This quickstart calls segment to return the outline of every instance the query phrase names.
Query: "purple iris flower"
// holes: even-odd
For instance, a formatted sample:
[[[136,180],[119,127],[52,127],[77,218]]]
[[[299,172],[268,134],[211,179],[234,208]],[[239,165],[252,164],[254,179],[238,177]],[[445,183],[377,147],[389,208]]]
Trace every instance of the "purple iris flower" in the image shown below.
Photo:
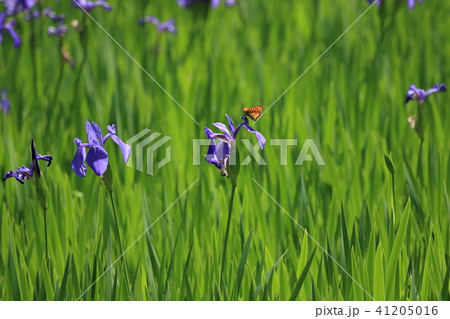
[[[17,168],[17,171],[11,171],[7,173],[3,176],[3,181],[7,180],[6,179],[14,177],[18,181],[23,184],[25,179],[31,179],[35,176],[39,178],[41,176],[41,172],[38,161],[40,160],[48,162],[47,167],[50,166],[51,162],[53,158],[51,155],[42,155],[36,152],[33,140],[31,142],[32,161],[29,167],[24,166]]]
[[[51,8],[47,7],[42,11],[42,15],[47,16],[47,17],[55,22],[60,23],[64,21],[65,19],[65,14],[61,14],[59,15],[54,12],[53,12]]]
[[[112,6],[106,2],[106,0],[93,1],[83,0],[72,0],[72,5],[85,11],[88,12],[92,11],[95,7],[103,7],[106,11],[110,11],[112,10]]]
[[[211,7],[213,9],[218,7],[221,1],[222,0],[178,0],[178,4],[179,6],[184,8],[188,8],[195,3],[210,3]],[[236,2],[238,0],[225,0],[226,7],[227,6],[233,6]]]
[[[33,10],[30,12],[31,11],[26,11],[25,14],[25,20],[30,21],[28,20],[32,20],[30,19],[36,20],[40,18],[41,14],[39,10]]]
[[[411,100],[416,100],[420,105],[431,95],[438,92],[445,92],[446,88],[445,84],[437,84],[436,82],[432,88],[426,91],[422,89],[418,89],[415,84],[411,84],[407,92],[404,104],[405,103],[409,102]]]
[[[151,23],[156,26],[156,27],[159,32],[163,32],[166,31],[170,33],[176,33],[177,31],[176,27],[175,26],[175,20],[171,19],[165,22],[160,22],[155,16],[149,15],[143,18],[139,19],[139,25],[143,25],[147,23]]]
[[[367,0],[369,4],[371,4],[375,1],[376,1],[377,6],[380,6],[381,4],[381,0],[371,0]]]
[[[48,35],[51,36],[62,36],[68,32],[68,28],[67,26],[62,24],[63,23],[59,23],[57,27],[53,26],[49,26],[47,32]]]
[[[408,6],[411,11],[414,7],[416,3],[417,2],[421,2],[422,4],[423,0],[407,0]],[[381,2],[381,0],[371,0],[367,0],[369,4],[371,4],[375,1],[376,1],[377,5],[380,6]]]
[[[8,91],[7,89],[4,89],[0,91],[0,108],[7,113],[9,113],[10,109],[10,102],[6,95]]]
[[[23,11],[28,11],[32,9],[36,4],[38,0],[4,0],[5,7],[5,11],[8,16],[15,15]]]
[[[249,122],[245,115],[240,118],[244,121],[235,128],[232,119],[226,114],[229,124],[228,129],[225,124],[218,122],[212,124],[223,132],[221,133],[215,133],[207,127],[203,128],[207,137],[211,142],[206,157],[206,161],[214,165],[221,170],[222,176],[227,176],[226,170],[230,156],[231,145],[233,141],[235,141],[238,133],[242,127],[246,128],[248,132],[254,133],[262,150],[264,148],[266,141],[265,137],[259,132],[250,127]],[[216,145],[216,139],[218,142]]]
[[[89,143],[82,143],[82,140],[75,138],[74,141],[77,147],[77,151],[72,162],[72,169],[77,176],[81,177],[85,177],[87,168],[84,162],[86,162],[96,175],[100,176],[104,174],[108,167],[108,154],[104,148],[105,143],[108,138],[111,138],[120,148],[125,162],[127,162],[131,151],[131,147],[122,141],[116,134],[115,125],[107,126],[108,134],[103,137],[100,127],[94,122],[90,123],[86,119],[86,130]],[[86,148],[90,148],[88,153],[86,156]]]
[[[2,12],[1,14],[0,12],[0,43],[4,42],[3,41],[3,36],[5,31],[8,31],[13,40],[13,43],[15,48],[19,47],[21,40],[18,34],[14,31],[15,20],[13,19],[6,21],[6,12]]]
[[[414,7],[416,3],[417,2],[421,2],[422,4],[423,0],[408,0],[408,6],[411,11]]]

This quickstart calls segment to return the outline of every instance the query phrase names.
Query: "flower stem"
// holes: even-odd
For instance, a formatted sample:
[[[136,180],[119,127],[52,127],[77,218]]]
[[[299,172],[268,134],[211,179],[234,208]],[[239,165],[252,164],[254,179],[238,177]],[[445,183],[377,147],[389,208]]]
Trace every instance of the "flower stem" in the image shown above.
[[[116,207],[114,199],[113,192],[109,192],[112,205],[113,210],[113,214],[115,222],[116,230],[118,238],[121,251],[125,251],[124,250],[123,244],[121,239],[120,230],[118,222],[117,212],[116,211]]]
[[[225,264],[226,253],[228,244],[228,239],[230,226],[231,220],[232,210],[234,198],[236,187],[237,186],[233,185],[232,188],[231,196],[229,205],[229,209],[227,223],[225,235],[224,239],[224,243],[222,255],[221,265],[220,278],[222,278]]]
[[[44,209],[44,219],[45,237],[45,251],[46,257],[47,267],[50,267],[49,263],[49,259],[48,242],[48,209]]]
[[[63,72],[64,68],[64,60],[62,56],[61,56],[59,72],[55,88],[53,95],[52,102],[51,106],[56,107],[56,103],[59,91],[60,85],[62,81]],[[60,51],[62,51],[63,45],[61,37],[59,40],[59,47]]]
[[[422,137],[420,141],[420,142],[418,158],[417,167],[417,174],[419,177],[420,182],[423,184],[423,146],[424,139]]]
[[[393,174],[391,174],[392,178],[392,188],[393,204],[393,208],[395,212],[396,203],[395,188],[395,175]]]
[[[32,75],[33,83],[34,97],[36,101],[39,101],[38,90],[38,80],[37,63],[38,65],[37,56],[37,51],[35,34],[34,29],[35,31],[35,25],[34,20],[32,17],[30,21],[31,29],[30,41],[31,53]]]
[[[113,210],[113,214],[115,222],[116,230],[121,252],[121,254],[125,254],[125,251],[121,237],[119,225],[118,220],[116,207],[114,199],[113,192],[109,191],[112,206]],[[126,278],[127,288],[130,289],[129,278],[129,277],[125,256],[121,256],[123,257],[123,263],[125,270],[125,274]],[[129,294],[132,299],[132,294],[131,290],[129,290]]]

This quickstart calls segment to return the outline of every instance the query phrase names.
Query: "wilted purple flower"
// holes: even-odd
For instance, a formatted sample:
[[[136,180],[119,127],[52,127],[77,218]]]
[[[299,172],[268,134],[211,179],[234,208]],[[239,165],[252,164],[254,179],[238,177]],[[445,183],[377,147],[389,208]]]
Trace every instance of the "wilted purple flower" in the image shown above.
[[[110,11],[112,10],[112,6],[106,2],[106,0],[93,1],[83,0],[72,0],[72,5],[83,10],[87,12],[89,12],[95,8],[96,7],[103,7],[106,11]]]
[[[215,133],[207,127],[203,128],[207,137],[211,142],[205,160],[214,165],[221,170],[222,176],[228,176],[226,169],[227,169],[230,156],[231,145],[236,139],[238,133],[242,127],[245,127],[249,132],[254,133],[262,150],[264,148],[266,140],[264,136],[259,132],[250,127],[247,117],[243,116],[240,118],[244,121],[235,128],[232,119],[226,114],[229,124],[228,129],[225,124],[218,122],[212,124],[224,133]],[[216,145],[216,139],[218,142]]]
[[[53,12],[51,8],[47,7],[42,11],[42,15],[46,16],[55,22],[60,23],[64,21],[65,19],[65,14],[59,14],[59,15],[54,12]]]
[[[156,27],[159,32],[163,32],[166,31],[170,33],[176,33],[177,31],[176,27],[175,26],[175,20],[171,19],[165,22],[160,22],[155,16],[149,15],[143,18],[139,19],[139,24],[142,25],[147,23],[151,23],[156,26]]]
[[[109,133],[103,137],[100,127],[94,122],[90,123],[86,119],[86,130],[89,143],[82,143],[82,140],[75,138],[74,141],[77,147],[77,151],[72,162],[72,169],[77,176],[85,178],[87,169],[84,163],[85,161],[98,176],[103,175],[107,170],[109,161],[108,158],[108,154],[104,148],[104,144],[109,137],[120,147],[124,161],[127,162],[131,151],[131,147],[125,143],[119,138],[116,135],[115,125],[107,126],[108,131]],[[86,148],[90,148],[88,153],[86,156]]]
[[[436,82],[432,88],[426,91],[422,89],[418,89],[415,84],[411,84],[407,92],[404,104],[405,103],[409,102],[411,100],[415,100],[420,104],[421,104],[431,95],[438,92],[445,92],[446,88],[445,84],[437,84]]]
[[[6,95],[8,91],[7,89],[4,89],[0,91],[0,108],[7,113],[9,113],[10,109],[10,102]]]
[[[213,8],[217,8],[221,1],[222,0],[178,0],[178,5],[184,8],[187,8],[191,6],[192,4],[197,3],[210,3],[212,9]],[[233,6],[236,2],[238,0],[225,0],[225,5],[228,6]]]
[[[50,36],[61,36],[67,33],[68,29],[69,28],[61,23],[56,27],[52,26],[50,26],[48,27],[47,34]]]
[[[409,116],[407,119],[407,120],[410,125],[411,129],[416,130],[416,126],[417,116]]]
[[[51,162],[53,158],[51,155],[42,155],[36,152],[33,141],[32,139],[31,144],[32,160],[29,167],[23,166],[18,168],[17,171],[11,171],[7,173],[3,176],[3,181],[7,180],[6,179],[14,177],[18,181],[23,184],[25,179],[31,179],[34,177],[41,177],[41,172],[38,161],[41,160],[48,162],[47,167],[50,166]]]
[[[20,37],[19,36],[14,30],[15,20],[13,19],[8,20],[10,21],[6,21],[6,12],[2,12],[1,14],[0,12],[0,43],[2,43],[3,42],[4,32],[8,31],[13,40],[14,47],[16,48],[20,45],[21,41]]]
[[[418,2],[423,2],[423,0],[407,0],[408,6],[411,11],[414,7],[417,1]],[[381,2],[381,0],[367,0],[369,4],[371,4],[375,1],[378,6],[380,6]]]

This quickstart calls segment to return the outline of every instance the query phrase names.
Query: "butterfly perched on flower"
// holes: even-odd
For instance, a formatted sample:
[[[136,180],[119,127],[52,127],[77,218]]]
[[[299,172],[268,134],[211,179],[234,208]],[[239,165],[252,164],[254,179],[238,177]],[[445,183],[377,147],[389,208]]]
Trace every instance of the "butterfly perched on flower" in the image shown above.
[[[255,121],[261,116],[261,112],[264,107],[265,106],[255,106],[250,108],[244,107],[243,109],[243,113],[250,118]]]

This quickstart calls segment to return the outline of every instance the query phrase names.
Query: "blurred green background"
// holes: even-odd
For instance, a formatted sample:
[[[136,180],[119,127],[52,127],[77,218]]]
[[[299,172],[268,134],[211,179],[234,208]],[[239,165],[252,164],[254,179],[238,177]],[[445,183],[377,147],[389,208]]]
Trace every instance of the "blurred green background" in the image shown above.
[[[61,41],[75,61],[75,68],[61,62],[59,38],[47,36],[47,27],[52,24],[46,17],[30,22],[19,16],[16,28],[23,42],[16,51],[8,34],[0,46],[0,89],[8,87],[11,113],[0,112],[1,149],[0,170],[2,174],[30,162],[29,141],[34,139],[38,153],[54,155],[52,166],[42,169],[49,187],[48,231],[49,263],[45,257],[44,215],[31,182],[21,185],[12,179],[0,184],[2,201],[0,220],[0,300],[168,300],[373,300],[449,300],[450,252],[449,224],[450,142],[448,93],[437,93],[424,103],[425,138],[420,155],[420,140],[405,119],[417,112],[415,103],[403,104],[410,83],[427,90],[435,83],[448,82],[450,47],[449,2],[427,0],[408,11],[406,1],[386,1],[383,7],[373,6],[272,108],[268,108],[369,6],[367,1],[269,1],[243,0],[233,7],[181,9],[175,1],[110,1],[114,10],[94,9],[90,15],[190,113],[198,125],[114,43],[97,24],[67,2],[44,1],[58,13],[65,13],[69,32]],[[110,140],[106,144],[113,173],[114,193],[123,245],[131,249],[109,269],[122,252],[116,233],[112,206],[107,189],[89,167],[86,178],[79,178],[71,171],[75,136],[86,141],[85,119],[98,123],[106,135],[106,126],[115,122],[119,137],[125,141],[146,128],[170,137],[171,161],[151,176],[124,165],[119,148]],[[238,122],[243,106],[265,105],[267,111],[253,127],[266,136],[268,142],[261,155],[269,165],[260,167],[253,161],[241,169],[234,205],[224,275],[219,274],[231,186],[218,169],[202,160],[200,167],[193,165],[193,139],[204,138],[203,127],[217,121],[226,122],[225,113]],[[294,165],[305,139],[313,139],[327,165],[319,167],[315,161]],[[175,18],[178,34],[159,33],[153,25],[138,26],[138,19],[151,13],[163,21]],[[298,145],[288,148],[288,165],[280,165],[280,147],[270,145],[270,139],[298,139]],[[88,21],[83,39],[69,24],[73,19]],[[390,154],[395,168],[394,180],[385,165],[384,152]],[[253,135],[242,130],[239,136],[257,143]],[[310,238],[286,213],[290,214],[317,242]],[[156,152],[159,159],[164,158],[164,147]],[[239,143],[243,159],[247,150]]]

